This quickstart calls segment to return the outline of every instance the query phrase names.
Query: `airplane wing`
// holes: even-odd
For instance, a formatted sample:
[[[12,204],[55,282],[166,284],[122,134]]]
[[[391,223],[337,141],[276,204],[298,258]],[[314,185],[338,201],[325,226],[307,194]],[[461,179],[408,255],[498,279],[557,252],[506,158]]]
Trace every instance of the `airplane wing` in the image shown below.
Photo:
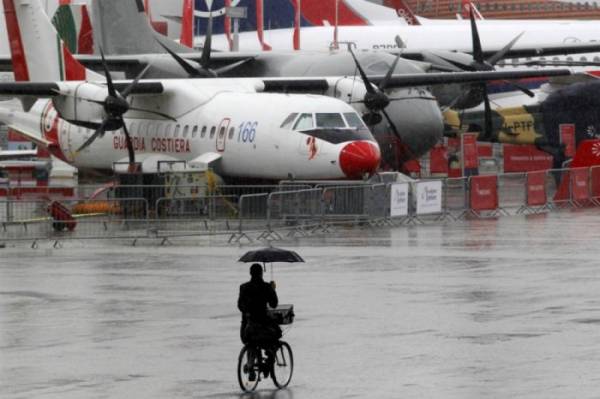
[[[454,84],[461,83],[468,84],[499,80],[522,79],[538,77],[549,77],[566,76],[571,75],[570,69],[551,69],[549,70],[496,71],[476,72],[454,72],[434,73],[404,74],[392,75],[387,83],[386,88],[412,87],[421,86],[428,86],[440,84]],[[296,79],[276,78],[269,79],[265,78],[261,80],[265,83],[263,91],[276,92],[315,91],[325,91],[331,86],[330,79],[338,79],[336,78],[300,78]],[[384,75],[377,75],[375,76],[368,76],[369,81],[377,86],[385,77]]]

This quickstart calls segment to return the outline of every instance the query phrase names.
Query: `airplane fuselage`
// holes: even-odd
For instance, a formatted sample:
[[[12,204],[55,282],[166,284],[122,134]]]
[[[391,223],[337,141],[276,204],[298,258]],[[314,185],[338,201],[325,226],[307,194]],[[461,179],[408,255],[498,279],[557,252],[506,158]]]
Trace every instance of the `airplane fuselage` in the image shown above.
[[[159,96],[132,96],[131,104],[138,108],[158,110],[174,117],[176,121],[162,119],[137,111],[130,111],[123,116],[132,140],[137,160],[145,171],[158,170],[157,161],[185,161],[191,165],[208,166],[224,176],[270,179],[300,178],[313,179],[357,178],[375,171],[379,162],[379,149],[373,137],[353,108],[341,101],[326,96],[270,93],[257,93],[250,89],[252,82],[232,83],[185,80],[164,82],[165,92]],[[56,144],[55,150],[60,157],[78,168],[91,169],[113,169],[116,163],[128,163],[126,140],[122,130],[109,131],[81,151],[77,151],[95,130],[69,122],[59,115],[69,115],[68,120],[94,121],[94,112],[81,107],[81,102],[75,99],[73,104],[57,103],[47,99],[38,101],[29,113],[13,113],[11,126],[30,132],[37,128],[41,137]],[[80,87],[91,83],[77,82],[60,89],[68,93],[87,92]],[[309,115],[310,123],[295,128],[295,121],[303,115]],[[332,118],[336,120],[329,126],[320,126],[320,119]]]

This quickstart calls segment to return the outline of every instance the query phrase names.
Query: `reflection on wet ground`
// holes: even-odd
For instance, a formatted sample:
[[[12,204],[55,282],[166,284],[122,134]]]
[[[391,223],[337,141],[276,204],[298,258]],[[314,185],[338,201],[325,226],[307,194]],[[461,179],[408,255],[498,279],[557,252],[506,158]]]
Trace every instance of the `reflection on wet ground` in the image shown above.
[[[287,399],[349,397],[390,398],[507,398],[597,398],[600,381],[600,265],[597,254],[599,213],[592,211],[567,211],[532,217],[516,217],[386,229],[340,230],[337,235],[300,239],[277,245],[293,248],[307,260],[305,264],[276,264],[273,268],[281,303],[294,303],[297,319],[284,336],[294,350],[296,368],[289,390],[275,390],[271,381],[262,381],[254,395],[240,393],[234,372],[239,351],[239,315],[235,306],[239,284],[247,280],[247,266],[234,261],[250,247],[230,247],[218,241],[177,243],[173,246],[156,248],[151,241],[139,249],[116,243],[69,242],[61,249],[9,247],[0,251],[0,398],[210,398]]]

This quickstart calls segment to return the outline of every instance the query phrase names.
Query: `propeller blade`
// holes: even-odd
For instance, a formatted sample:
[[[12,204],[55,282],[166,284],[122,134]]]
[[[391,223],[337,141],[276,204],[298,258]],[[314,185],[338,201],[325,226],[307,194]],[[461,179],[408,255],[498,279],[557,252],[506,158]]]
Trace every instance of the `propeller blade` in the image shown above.
[[[394,60],[390,68],[382,81],[379,83],[378,88],[382,91],[384,91],[388,84],[390,79],[391,78],[399,60],[402,54],[398,54]]]
[[[114,87],[111,75],[108,69],[103,51],[101,46],[99,46],[99,51],[101,56],[102,62],[102,64],[104,71],[107,83],[108,91],[110,96],[115,97],[117,96],[117,93]]]
[[[487,89],[484,84],[483,87],[484,113],[485,124],[484,131],[484,136],[486,140],[492,140],[492,134],[493,126],[491,106],[487,92]]]
[[[177,121],[177,119],[167,114],[152,110],[138,108],[136,107],[129,107],[129,110],[148,113],[163,117],[163,118],[171,120],[175,122]]]
[[[489,58],[488,57],[487,61],[489,64],[494,65],[500,60],[504,58],[505,54],[509,51],[525,32],[522,32],[518,35],[500,50],[493,55]]]
[[[395,125],[386,111],[382,109],[382,112],[391,128],[398,141],[400,145],[401,152],[405,154],[399,154],[396,152],[397,156],[405,155],[400,159],[398,159],[398,168],[401,169],[406,161],[410,159],[416,159],[416,157],[411,149],[406,144],[402,139]]]
[[[166,50],[171,56],[184,70],[191,78],[203,76],[200,71],[192,65],[185,59],[170,49],[165,45],[161,42],[157,40],[158,44]]]
[[[532,92],[532,91],[525,87],[515,82],[507,81],[504,82],[516,88],[521,91],[525,94],[532,98],[535,97],[535,93]]]
[[[228,72],[252,60],[254,60],[254,56],[249,58],[245,59],[226,66],[220,68],[216,70],[215,71],[217,75],[220,75]]]
[[[485,61],[482,49],[479,35],[472,8],[468,11],[470,12],[470,20],[472,39],[472,43],[473,57],[476,63],[482,63]]]
[[[199,63],[204,69],[208,69],[210,62],[211,49],[212,37],[212,2],[210,2],[208,12],[209,12],[209,16],[207,24],[207,29],[204,43],[201,56]]]
[[[395,125],[388,114],[385,110],[381,110],[381,111],[385,117],[391,127],[394,134],[400,142],[402,139]]]
[[[132,83],[128,86],[120,93],[123,98],[127,98],[127,97],[135,87],[138,83],[139,81],[145,74],[151,66],[151,64],[148,64],[135,78]]]
[[[100,136],[104,135],[106,126],[109,123],[108,119],[105,119],[92,135],[76,150],[76,153],[78,153],[89,146],[94,140]]]
[[[130,167],[130,173],[132,170],[132,168],[135,163],[135,154],[131,137],[129,133],[126,125],[122,117],[119,117],[120,121],[121,121],[124,134],[125,134],[126,144],[128,152]]]
[[[348,49],[353,59],[366,88],[367,92],[371,94],[375,94],[376,92],[372,85],[370,83],[368,79],[366,74],[362,68],[355,55],[351,48],[349,47]]]

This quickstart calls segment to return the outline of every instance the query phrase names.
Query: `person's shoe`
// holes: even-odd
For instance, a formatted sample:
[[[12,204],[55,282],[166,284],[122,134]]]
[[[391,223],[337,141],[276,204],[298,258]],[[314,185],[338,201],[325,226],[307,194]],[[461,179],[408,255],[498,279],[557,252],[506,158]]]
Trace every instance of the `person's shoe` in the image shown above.
[[[249,381],[255,381],[257,377],[256,372],[253,370],[252,369],[249,373],[248,377]]]

